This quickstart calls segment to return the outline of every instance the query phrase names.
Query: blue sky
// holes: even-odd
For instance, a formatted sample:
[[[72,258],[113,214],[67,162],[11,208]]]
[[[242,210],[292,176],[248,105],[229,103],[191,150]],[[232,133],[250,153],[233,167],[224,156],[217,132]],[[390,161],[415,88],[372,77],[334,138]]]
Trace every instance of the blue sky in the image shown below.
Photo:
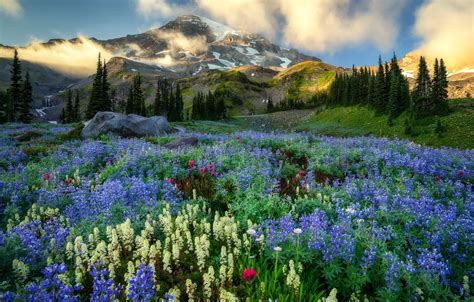
[[[167,20],[174,19],[176,14],[187,13],[196,13],[195,1],[200,3],[212,0],[177,1],[164,0],[86,0],[82,1],[74,0],[0,0],[0,4],[4,1],[17,1],[21,8],[21,12],[9,13],[0,6],[0,43],[8,45],[23,45],[35,39],[46,41],[52,38],[75,38],[79,33],[100,39],[108,39],[141,32],[151,27],[165,24]],[[376,45],[370,41],[355,41],[347,45],[342,42],[333,47],[331,42],[327,42],[329,46],[322,49],[318,47],[304,46],[302,52],[322,58],[329,63],[341,66],[362,65],[371,65],[375,63],[380,53],[387,60],[395,51],[400,58],[407,52],[416,48],[420,43],[420,38],[414,35],[413,30],[415,19],[414,11],[424,2],[420,0],[402,0],[396,11],[397,16],[386,16],[393,19],[393,23],[382,29],[379,22],[373,26],[382,35],[396,27],[399,32],[393,36],[392,41],[382,46]],[[162,12],[162,6],[148,12],[141,12],[137,4],[142,1],[147,5],[154,2],[163,3],[171,8],[171,12]],[[233,18],[210,11],[203,5],[196,11],[201,14],[224,23]],[[275,43],[300,49],[302,41],[294,43],[286,41],[282,36],[277,33],[273,38]],[[356,10],[358,0],[353,0],[349,9]],[[323,30],[331,33],[331,27]],[[353,28],[347,28],[349,35]]]

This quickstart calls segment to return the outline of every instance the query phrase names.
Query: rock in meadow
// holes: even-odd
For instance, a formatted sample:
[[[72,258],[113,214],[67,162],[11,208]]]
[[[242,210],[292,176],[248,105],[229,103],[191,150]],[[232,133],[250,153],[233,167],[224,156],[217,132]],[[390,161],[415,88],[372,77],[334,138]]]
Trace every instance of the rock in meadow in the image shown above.
[[[125,115],[120,113],[110,112],[99,112],[88,122],[80,134],[84,137],[96,137],[102,134],[112,133],[124,137],[134,137],[157,136],[172,132],[173,130],[166,118],[162,116],[154,116],[149,118],[133,114]]]

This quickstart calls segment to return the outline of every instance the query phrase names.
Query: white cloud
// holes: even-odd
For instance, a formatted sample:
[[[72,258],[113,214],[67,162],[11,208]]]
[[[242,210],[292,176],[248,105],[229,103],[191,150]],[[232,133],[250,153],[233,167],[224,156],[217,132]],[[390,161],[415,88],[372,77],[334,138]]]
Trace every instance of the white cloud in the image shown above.
[[[79,36],[78,41],[74,43],[69,41],[60,42],[52,45],[44,45],[39,41],[35,41],[24,47],[18,49],[20,60],[28,61],[39,64],[45,65],[51,68],[66,74],[75,75],[86,76],[94,73],[95,71],[98,53],[100,52],[102,58],[108,60],[114,55],[106,50],[100,45],[84,36]],[[0,57],[9,58],[13,58],[13,50],[9,48],[4,48],[0,47]]]
[[[21,5],[19,2],[19,0],[0,0],[0,12],[4,11],[7,14],[16,17],[22,14],[23,10]]]
[[[474,2],[467,0],[428,0],[416,11],[416,20],[414,28],[414,33],[422,38],[422,43],[418,50],[422,54],[431,57],[442,57],[451,68],[470,66],[474,66]]]

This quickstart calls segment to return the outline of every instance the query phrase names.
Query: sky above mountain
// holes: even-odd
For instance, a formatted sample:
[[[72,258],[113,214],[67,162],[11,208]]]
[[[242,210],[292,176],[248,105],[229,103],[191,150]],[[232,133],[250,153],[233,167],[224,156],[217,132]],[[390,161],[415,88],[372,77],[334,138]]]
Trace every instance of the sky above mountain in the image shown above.
[[[176,1],[166,0],[0,0],[0,43],[8,45],[24,45],[34,41],[46,41],[52,38],[72,38],[79,35],[107,39],[138,33],[154,27],[158,27],[179,15],[195,14],[207,17],[232,27],[262,34],[277,44],[298,49],[305,53],[316,56],[329,63],[341,66],[362,65],[373,65],[380,53],[387,60],[395,51],[400,57],[409,51],[418,49],[430,55],[444,57],[448,60],[473,61],[474,46],[474,0],[331,0],[182,0]]]

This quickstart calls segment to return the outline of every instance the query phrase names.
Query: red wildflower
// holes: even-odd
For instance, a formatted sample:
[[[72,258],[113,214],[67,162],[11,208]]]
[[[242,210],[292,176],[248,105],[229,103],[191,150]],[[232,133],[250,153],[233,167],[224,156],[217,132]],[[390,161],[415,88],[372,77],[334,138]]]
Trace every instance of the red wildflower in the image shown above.
[[[434,178],[436,182],[438,182],[442,179],[438,176],[435,176]]]
[[[167,181],[168,184],[173,184],[174,181],[173,178],[168,178]]]
[[[69,177],[68,177],[63,181],[67,184],[70,184],[74,182],[74,179]]]
[[[462,178],[466,175],[465,174],[464,170],[459,170],[458,175],[458,176]]]
[[[305,172],[304,171],[300,171],[299,174],[299,175],[302,179],[305,175]]]
[[[44,181],[48,181],[49,182],[51,178],[51,174],[49,173],[44,173],[43,175],[43,179]]]
[[[201,169],[200,167],[200,172],[203,176],[205,171],[205,168],[202,167]]]
[[[195,161],[193,160],[189,160],[188,163],[188,168],[192,169],[194,167],[195,163]]]
[[[243,271],[242,275],[242,279],[243,277],[244,281],[249,282],[253,280],[256,276],[256,271],[252,268],[247,268]]]
[[[214,166],[211,162],[209,165],[208,163],[208,170],[210,171],[214,170]]]

